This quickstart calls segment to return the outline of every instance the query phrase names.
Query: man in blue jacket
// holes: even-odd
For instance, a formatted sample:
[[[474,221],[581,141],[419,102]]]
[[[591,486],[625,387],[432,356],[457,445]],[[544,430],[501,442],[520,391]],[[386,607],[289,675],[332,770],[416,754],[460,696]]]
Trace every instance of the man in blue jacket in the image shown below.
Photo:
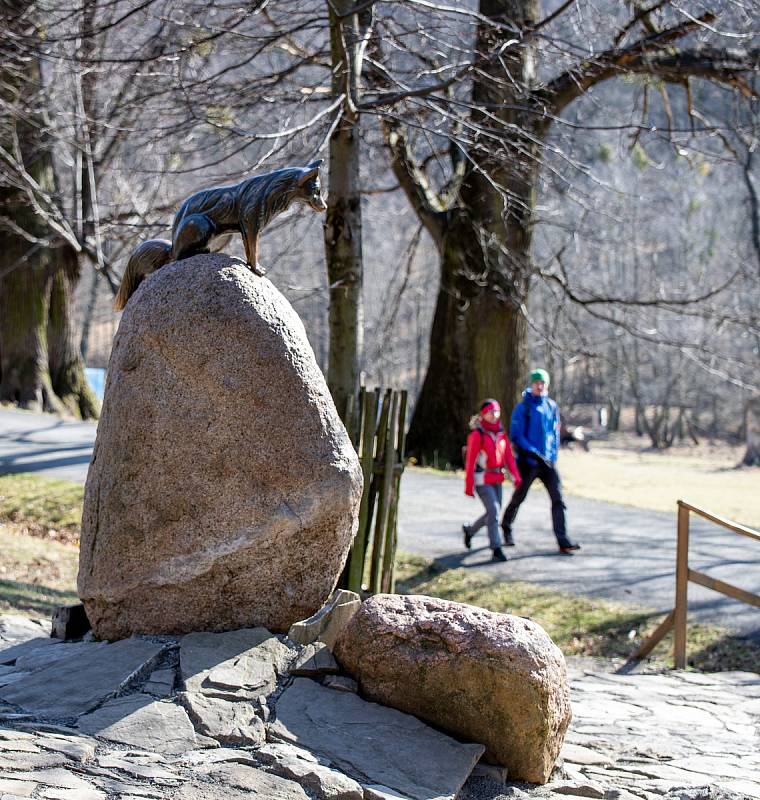
[[[506,546],[514,546],[512,526],[518,510],[535,478],[543,482],[551,498],[553,526],[560,552],[569,555],[580,549],[580,545],[571,541],[567,536],[565,514],[565,505],[562,498],[560,477],[556,467],[559,441],[560,419],[557,404],[548,397],[549,374],[543,369],[535,369],[529,375],[529,387],[523,392],[523,399],[515,408],[511,417],[510,438],[517,450],[517,466],[522,478],[522,483],[514,492],[501,522]]]

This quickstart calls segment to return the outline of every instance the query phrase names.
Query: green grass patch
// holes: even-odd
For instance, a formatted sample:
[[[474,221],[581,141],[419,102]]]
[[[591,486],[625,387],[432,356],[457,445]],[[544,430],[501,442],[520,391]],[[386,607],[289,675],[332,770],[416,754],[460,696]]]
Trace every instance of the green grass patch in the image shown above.
[[[7,521],[43,528],[78,532],[81,520],[84,487],[72,482],[42,477],[32,473],[0,476],[0,522]]]
[[[628,658],[662,620],[662,615],[641,608],[558,592],[526,582],[498,580],[463,568],[447,570],[423,558],[406,554],[398,554],[396,568],[396,591],[407,594],[422,594],[479,606],[497,612],[530,618],[541,625],[565,655],[580,655],[618,659]],[[704,671],[744,670],[757,671],[760,660],[760,646],[710,626],[689,624],[687,651],[689,666]],[[668,636],[655,648],[650,659],[655,665],[668,666],[672,663],[672,637]]]

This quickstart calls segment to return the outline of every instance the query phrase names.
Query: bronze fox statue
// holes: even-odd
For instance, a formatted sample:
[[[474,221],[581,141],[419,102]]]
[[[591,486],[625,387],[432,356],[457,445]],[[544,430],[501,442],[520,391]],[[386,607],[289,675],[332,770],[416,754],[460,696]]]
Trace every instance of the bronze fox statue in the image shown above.
[[[325,211],[327,207],[322,197],[319,170],[323,162],[320,158],[304,167],[288,167],[248,178],[237,184],[206,189],[194,193],[183,202],[173,221],[172,240],[156,239],[143,242],[131,254],[114,303],[115,310],[120,311],[145,277],[170,262],[209,252],[208,245],[213,237],[237,230],[242,236],[247,263],[255,274],[264,275],[265,271],[258,263],[259,236],[269,222],[295,202],[307,204],[316,211]]]

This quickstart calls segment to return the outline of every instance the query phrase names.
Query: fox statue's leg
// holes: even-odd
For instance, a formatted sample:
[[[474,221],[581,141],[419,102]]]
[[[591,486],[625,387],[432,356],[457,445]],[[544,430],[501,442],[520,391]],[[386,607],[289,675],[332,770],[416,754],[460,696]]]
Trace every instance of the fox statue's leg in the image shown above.
[[[215,226],[205,214],[191,214],[182,220],[173,234],[173,248],[174,260],[178,261],[196,255],[209,252],[207,246],[215,231]]]
[[[252,272],[259,276],[264,276],[267,270],[258,263],[258,232],[248,227],[241,230],[245,252],[246,260]]]

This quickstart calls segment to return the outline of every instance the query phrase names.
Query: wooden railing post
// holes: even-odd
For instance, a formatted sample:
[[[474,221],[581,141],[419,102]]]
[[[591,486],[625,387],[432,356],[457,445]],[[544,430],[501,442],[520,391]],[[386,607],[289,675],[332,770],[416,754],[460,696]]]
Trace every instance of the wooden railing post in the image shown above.
[[[346,418],[350,436],[359,455],[364,481],[364,487],[359,510],[358,529],[339,583],[340,587],[360,593],[366,589],[373,593],[394,591],[394,567],[397,542],[397,510],[401,477],[404,465],[407,393],[389,389],[369,392],[362,386],[358,396],[346,408]],[[366,587],[363,581],[368,577],[369,581]]]
[[[690,569],[688,558],[690,512],[733,532],[760,542],[760,532],[721,517],[679,499],[678,506],[677,548],[676,559],[676,590],[675,607],[653,633],[646,639],[629,659],[627,663],[645,657],[670,630],[674,629],[674,667],[680,669],[686,667],[687,609],[688,602],[687,588],[690,581],[753,606],[760,608],[760,596],[709,576],[697,570]]]
[[[676,569],[676,585],[674,619],[674,667],[682,670],[686,665],[687,604],[688,576],[689,520],[689,509],[679,501],[678,510]]]

